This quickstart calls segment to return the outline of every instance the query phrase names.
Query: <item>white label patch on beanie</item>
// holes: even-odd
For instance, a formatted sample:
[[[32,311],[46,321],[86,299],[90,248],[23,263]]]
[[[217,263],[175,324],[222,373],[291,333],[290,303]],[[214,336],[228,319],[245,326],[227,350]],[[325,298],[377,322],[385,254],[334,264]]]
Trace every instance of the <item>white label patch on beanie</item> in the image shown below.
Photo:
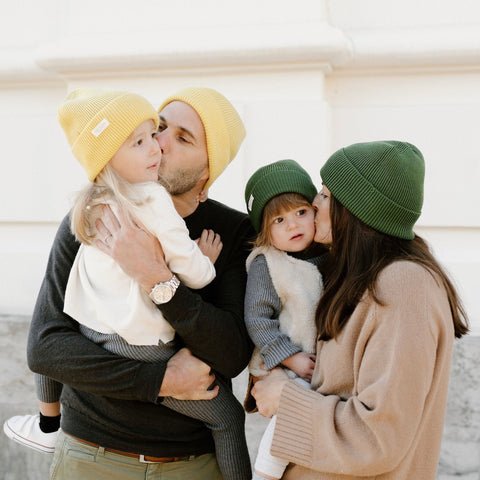
[[[91,133],[96,137],[98,137],[110,124],[110,122],[105,118],[99,122],[95,128],[91,130]]]
[[[252,207],[254,200],[253,194],[251,194],[249,198],[247,207],[250,212],[252,209]]]

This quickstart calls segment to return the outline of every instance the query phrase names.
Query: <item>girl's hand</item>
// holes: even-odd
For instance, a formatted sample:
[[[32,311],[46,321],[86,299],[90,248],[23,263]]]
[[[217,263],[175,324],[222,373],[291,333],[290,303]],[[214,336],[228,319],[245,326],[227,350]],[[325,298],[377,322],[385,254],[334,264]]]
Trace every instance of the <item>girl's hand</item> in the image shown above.
[[[255,384],[251,391],[252,394],[256,401],[257,407],[259,412],[262,416],[270,418],[277,413],[279,405],[282,388],[288,381],[288,377],[281,367],[276,367],[270,371],[268,375],[260,378]]]
[[[290,369],[300,377],[308,382],[311,382],[312,377],[315,365],[316,355],[304,352],[298,352],[281,362],[284,366]]]
[[[199,239],[195,240],[199,247],[202,253],[210,259],[212,263],[215,263],[219,256],[223,246],[220,235],[211,230],[204,229]]]

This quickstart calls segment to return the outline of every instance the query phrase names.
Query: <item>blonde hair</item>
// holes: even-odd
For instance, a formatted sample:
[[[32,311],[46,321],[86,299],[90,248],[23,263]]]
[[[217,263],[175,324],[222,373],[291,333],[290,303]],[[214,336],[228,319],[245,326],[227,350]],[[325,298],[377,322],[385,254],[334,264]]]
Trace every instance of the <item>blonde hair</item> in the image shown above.
[[[302,195],[297,193],[287,192],[278,195],[269,200],[263,209],[261,223],[261,229],[254,243],[253,247],[267,247],[272,246],[272,242],[270,225],[273,218],[279,215],[284,211],[291,210],[303,206],[312,206],[310,202]]]
[[[96,220],[102,216],[102,207],[107,204],[116,204],[126,215],[127,221],[131,224],[138,224],[135,215],[139,207],[149,201],[148,197],[141,197],[134,189],[131,183],[122,178],[108,163],[98,175],[93,182],[88,185],[77,194],[70,215],[70,227],[77,240],[85,244],[92,245],[98,233],[95,224]]]

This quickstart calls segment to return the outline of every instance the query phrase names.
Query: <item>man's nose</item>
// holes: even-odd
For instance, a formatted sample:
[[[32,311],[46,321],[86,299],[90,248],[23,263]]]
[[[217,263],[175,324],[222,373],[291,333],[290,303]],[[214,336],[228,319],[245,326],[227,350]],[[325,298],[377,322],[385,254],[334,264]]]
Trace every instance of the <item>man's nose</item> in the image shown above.
[[[156,135],[153,139],[151,150],[152,150],[152,154],[156,154],[159,152],[157,151],[161,151],[161,148],[158,141]]]
[[[162,132],[158,132],[156,136],[155,137],[160,148],[163,154],[166,150],[168,145],[168,137],[166,133]]]

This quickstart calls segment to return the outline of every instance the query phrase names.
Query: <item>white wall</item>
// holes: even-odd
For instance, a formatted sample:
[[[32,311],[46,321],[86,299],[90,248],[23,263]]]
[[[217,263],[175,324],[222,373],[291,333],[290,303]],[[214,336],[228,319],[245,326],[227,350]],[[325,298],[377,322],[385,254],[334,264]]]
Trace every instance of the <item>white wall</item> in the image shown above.
[[[85,182],[85,175],[72,156],[56,119],[56,108],[68,90],[80,86],[101,86],[134,90],[158,105],[165,96],[188,84],[214,87],[231,99],[243,117],[248,133],[238,157],[211,189],[211,196],[243,210],[243,188],[249,175],[260,165],[283,158],[294,158],[306,167],[319,187],[319,168],[338,147],[358,141],[399,138],[416,143],[425,155],[427,167],[425,206],[418,228],[457,281],[475,329],[480,331],[480,300],[478,296],[480,256],[480,216],[477,190],[480,183],[480,159],[476,145],[480,96],[480,5],[477,1],[349,0],[303,0],[294,3],[283,0],[230,2],[222,0],[161,2],[157,0],[82,0],[24,0],[4,7],[0,22],[0,128],[3,150],[3,170],[0,180],[0,266],[4,288],[0,289],[0,313],[31,313],[56,227],[67,211],[71,194]]]

